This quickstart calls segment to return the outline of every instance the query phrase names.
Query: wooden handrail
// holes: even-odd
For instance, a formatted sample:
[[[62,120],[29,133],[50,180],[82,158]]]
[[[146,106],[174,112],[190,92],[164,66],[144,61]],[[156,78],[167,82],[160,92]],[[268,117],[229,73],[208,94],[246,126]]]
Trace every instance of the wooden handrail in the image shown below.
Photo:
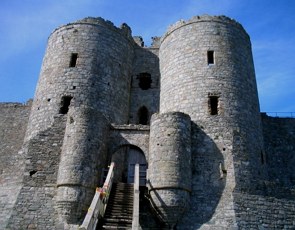
[[[95,230],[98,222],[100,218],[102,218],[104,215],[110,192],[112,187],[114,175],[114,166],[115,166],[114,162],[112,162],[109,169],[106,180],[105,181],[102,188],[97,188],[94,197],[86,215],[82,224],[79,228],[81,230]]]
[[[133,211],[132,226],[132,230],[138,230],[139,228],[139,193],[140,195],[139,186],[139,177],[140,179],[139,172],[139,164],[136,164],[135,167],[134,184],[134,192],[133,207]]]

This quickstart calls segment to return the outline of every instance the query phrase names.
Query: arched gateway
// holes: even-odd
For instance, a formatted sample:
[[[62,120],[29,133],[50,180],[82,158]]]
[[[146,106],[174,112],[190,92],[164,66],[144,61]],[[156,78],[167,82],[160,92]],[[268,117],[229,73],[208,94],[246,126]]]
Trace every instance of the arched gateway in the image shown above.
[[[134,167],[137,162],[140,166],[140,186],[145,186],[146,178],[146,172],[148,165],[147,158],[148,160],[149,127],[140,125],[112,125],[112,130],[109,142],[108,152],[109,154],[109,162],[115,162],[115,182],[133,183],[134,179]]]
[[[115,162],[115,168],[116,166],[115,175],[115,182],[133,183],[134,181],[134,169],[136,164],[140,164],[140,186],[145,186],[146,182],[146,178],[147,162],[144,154],[142,150],[136,146],[132,145],[125,145],[120,147],[117,151],[113,153],[111,158],[111,162]]]

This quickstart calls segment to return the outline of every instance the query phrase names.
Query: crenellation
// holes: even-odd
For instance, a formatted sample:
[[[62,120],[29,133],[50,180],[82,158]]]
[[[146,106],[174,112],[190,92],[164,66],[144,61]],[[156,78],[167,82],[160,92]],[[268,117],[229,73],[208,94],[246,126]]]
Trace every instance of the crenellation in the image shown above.
[[[57,28],[49,37],[34,98],[26,103],[0,103],[0,229],[78,229],[84,218],[97,187],[101,187],[110,162],[115,162],[114,181],[122,183],[134,183],[134,164],[140,164],[140,183],[142,196],[140,200],[140,225],[142,229],[154,228],[163,229],[291,229],[295,227],[295,119],[270,118],[265,114],[261,116],[250,39],[241,24],[225,16],[202,15],[179,21],[169,27],[163,37],[152,37],[151,47],[145,47],[142,37],[132,35],[131,29],[125,22],[119,27],[102,18],[88,17]]]

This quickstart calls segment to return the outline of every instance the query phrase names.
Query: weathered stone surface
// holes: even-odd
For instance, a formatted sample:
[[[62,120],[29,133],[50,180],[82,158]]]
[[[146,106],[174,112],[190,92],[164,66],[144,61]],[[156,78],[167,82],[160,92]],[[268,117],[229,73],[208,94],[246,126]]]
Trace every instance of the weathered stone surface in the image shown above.
[[[10,215],[22,185],[23,174],[22,170],[25,162],[24,152],[21,150],[27,126],[31,107],[31,100],[25,104],[17,103],[0,103],[0,188],[0,226],[5,226]]]
[[[131,37],[131,29],[125,23],[118,29],[112,22],[99,18],[87,18],[59,27],[50,35],[33,104],[0,103],[0,229],[76,229],[81,223],[96,187],[101,185],[107,168],[111,161],[116,161],[115,181],[131,181],[133,164],[141,163],[141,184],[147,179],[149,184],[148,199],[144,201],[146,220],[152,220],[148,206],[152,203],[151,207],[166,224],[181,229],[295,229],[295,119],[274,118],[263,115],[261,119],[249,36],[238,22],[223,16],[205,16],[195,16],[187,21],[180,21],[171,26],[162,38],[154,37],[151,47],[145,47],[141,37]],[[159,220],[140,222],[142,229],[157,225]]]

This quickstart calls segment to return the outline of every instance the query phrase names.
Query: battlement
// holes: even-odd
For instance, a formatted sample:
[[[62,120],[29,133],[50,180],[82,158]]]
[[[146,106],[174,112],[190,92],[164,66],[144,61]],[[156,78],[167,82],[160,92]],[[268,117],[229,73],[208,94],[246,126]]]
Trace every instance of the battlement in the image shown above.
[[[190,19],[186,21],[184,20],[180,20],[173,24],[169,26],[165,34],[162,36],[161,41],[162,43],[165,39],[165,38],[178,29],[184,26],[186,26],[194,23],[207,22],[212,22],[225,24],[229,24],[238,28],[242,30],[249,38],[249,36],[245,30],[244,29],[242,25],[235,20],[223,15],[217,16],[206,15],[202,15],[200,16],[195,16]]]
[[[122,23],[120,27],[121,28],[116,27],[111,21],[103,19],[104,18],[98,17],[87,17],[82,19],[74,22],[59,26],[51,33],[49,37],[53,34],[63,30],[65,29],[66,30],[73,28],[78,25],[87,25],[98,26],[102,26],[117,33],[121,34],[127,38],[129,40],[133,42],[132,33],[131,29],[126,23]]]

